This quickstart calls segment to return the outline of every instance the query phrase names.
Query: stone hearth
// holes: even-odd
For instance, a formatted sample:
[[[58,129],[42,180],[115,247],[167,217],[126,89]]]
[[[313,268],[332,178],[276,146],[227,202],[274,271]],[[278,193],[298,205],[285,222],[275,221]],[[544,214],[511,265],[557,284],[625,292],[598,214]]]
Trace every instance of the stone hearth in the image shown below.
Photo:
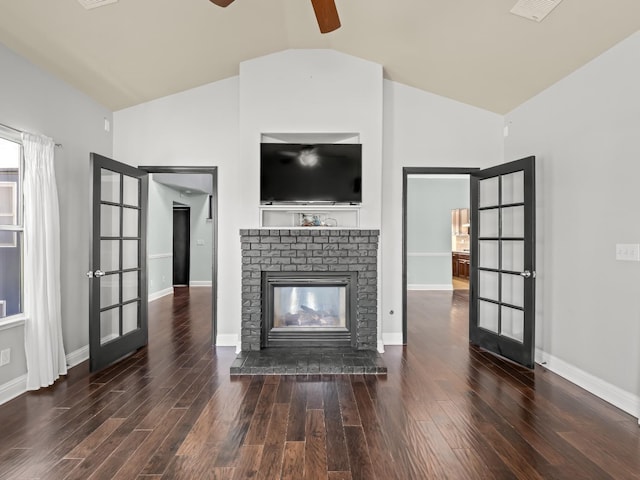
[[[387,374],[387,369],[378,352],[370,350],[356,350],[349,348],[270,348],[257,351],[242,352],[237,356],[230,369],[230,375],[307,375],[322,374]]]

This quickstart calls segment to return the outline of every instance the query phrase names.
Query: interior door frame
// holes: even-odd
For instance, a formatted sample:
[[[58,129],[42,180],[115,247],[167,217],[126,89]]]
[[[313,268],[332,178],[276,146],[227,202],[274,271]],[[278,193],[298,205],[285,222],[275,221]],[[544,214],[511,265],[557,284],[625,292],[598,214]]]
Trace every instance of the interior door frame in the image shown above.
[[[139,166],[138,168],[150,174],[157,173],[186,174],[210,174],[212,177],[212,194],[211,198],[212,234],[212,273],[211,326],[211,344],[215,346],[217,335],[217,316],[218,284],[217,280],[218,262],[218,167],[176,166]]]
[[[409,175],[471,175],[479,171],[481,168],[473,167],[403,167],[402,204],[402,327],[403,345],[407,344],[408,329],[407,318],[407,296],[408,292],[407,285],[407,215],[408,179]],[[471,288],[473,284],[469,283]],[[472,281],[470,276],[470,282]]]

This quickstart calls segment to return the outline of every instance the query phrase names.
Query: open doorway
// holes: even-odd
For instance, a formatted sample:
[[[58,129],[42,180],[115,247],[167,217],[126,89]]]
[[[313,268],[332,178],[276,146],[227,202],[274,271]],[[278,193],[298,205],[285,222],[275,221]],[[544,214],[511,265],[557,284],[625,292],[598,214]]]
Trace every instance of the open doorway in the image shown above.
[[[461,178],[453,178],[453,183],[448,190],[455,195],[453,198],[457,203],[465,206],[454,208],[451,211],[451,246],[452,290],[469,290],[470,276],[470,247],[471,243],[470,226],[470,213],[468,191],[469,193],[469,178],[465,175],[460,175]],[[408,226],[410,233],[412,229],[410,222]],[[448,184],[443,183],[441,187],[448,187]]]
[[[409,175],[407,185],[407,290],[445,290],[468,289],[469,281],[469,188],[469,175]]]
[[[149,301],[168,295],[174,295],[177,288],[182,291],[181,295],[193,288],[208,288],[211,292],[211,336],[213,345],[217,336],[216,319],[217,277],[217,169],[213,167],[162,167],[146,166],[141,168],[149,173],[148,255],[148,269]]]
[[[403,343],[407,344],[408,334],[407,330],[409,303],[422,301],[431,294],[444,295],[456,293],[463,295],[463,303],[467,306],[470,283],[470,222],[469,218],[470,196],[469,174],[478,169],[438,168],[405,168],[403,178]]]
[[[186,287],[190,286],[190,282],[191,240],[191,210],[190,206],[173,201],[173,233],[172,237],[173,245],[173,287]],[[155,181],[152,175],[152,182]]]

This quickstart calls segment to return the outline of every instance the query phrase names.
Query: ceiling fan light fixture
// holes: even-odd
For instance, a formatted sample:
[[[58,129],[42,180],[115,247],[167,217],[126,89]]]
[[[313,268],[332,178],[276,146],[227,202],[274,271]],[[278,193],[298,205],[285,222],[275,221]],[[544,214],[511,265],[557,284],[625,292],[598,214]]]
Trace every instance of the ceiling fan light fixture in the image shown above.
[[[538,22],[540,22],[563,0],[519,0],[516,4],[510,11],[510,13]]]
[[[341,25],[337,9],[335,4],[335,0],[311,0],[321,33],[328,33],[340,28]]]

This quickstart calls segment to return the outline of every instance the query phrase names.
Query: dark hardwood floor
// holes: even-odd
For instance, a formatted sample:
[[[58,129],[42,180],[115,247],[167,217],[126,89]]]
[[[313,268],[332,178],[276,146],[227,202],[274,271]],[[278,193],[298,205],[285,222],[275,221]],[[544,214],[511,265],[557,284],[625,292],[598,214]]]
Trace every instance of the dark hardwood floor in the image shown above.
[[[389,375],[258,376],[230,377],[229,368],[235,357],[234,349],[210,347],[210,290],[201,287],[175,297],[166,297],[150,304],[150,346],[96,375],[89,375],[86,364],[73,368],[66,378],[47,390],[26,394],[0,407],[0,478],[85,479],[324,479],[331,480],[444,479],[640,479],[640,430],[635,419],[538,366],[532,372],[467,345],[467,292],[409,292],[409,346],[387,348],[384,358]]]

